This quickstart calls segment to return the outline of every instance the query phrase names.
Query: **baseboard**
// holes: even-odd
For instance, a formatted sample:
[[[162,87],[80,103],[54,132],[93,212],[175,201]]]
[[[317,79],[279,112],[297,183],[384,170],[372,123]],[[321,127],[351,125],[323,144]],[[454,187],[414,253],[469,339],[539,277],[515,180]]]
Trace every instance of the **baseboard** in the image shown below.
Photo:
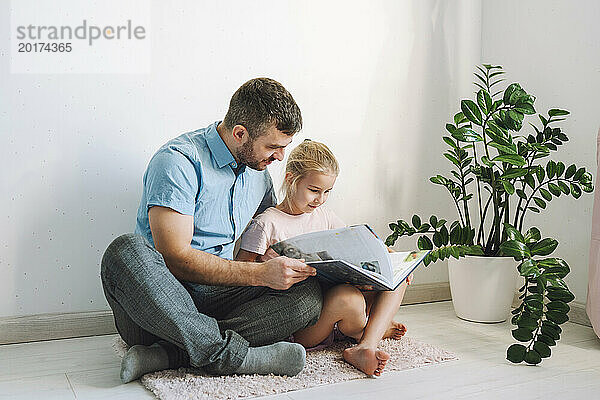
[[[70,313],[42,314],[16,317],[10,317],[0,318],[0,344],[8,344],[49,340],[89,336],[111,334],[116,333],[113,316],[110,310],[101,311]]]
[[[44,314],[25,316],[0,318],[0,345],[28,342],[99,335],[112,334],[116,333],[113,316],[110,310],[92,312]],[[402,305],[416,304],[451,300],[449,282],[427,284],[416,284],[408,286]],[[590,322],[585,309],[585,303],[573,302],[570,304],[569,321],[580,325],[591,326]],[[513,307],[519,304],[518,295],[516,295]]]
[[[577,302],[573,301],[574,302],[569,303],[570,311],[568,312],[569,322],[590,327],[592,326],[588,316],[586,312],[586,303]],[[512,307],[515,308],[521,304],[521,300],[518,298],[520,293],[516,292],[514,297]]]
[[[578,302],[573,302],[569,303],[570,308],[571,308],[568,314],[569,318],[569,321],[578,324],[590,327],[592,326],[588,316],[586,312],[586,304]]]
[[[448,282],[440,282],[438,283],[409,285],[407,289],[402,303],[403,305],[425,303],[451,300],[450,286]]]
[[[116,333],[113,316],[110,310],[89,312],[73,313],[42,314],[25,316],[0,318],[0,345],[69,338],[89,336],[111,334]],[[404,299],[403,304],[414,304],[450,300],[450,288],[447,282],[428,284],[417,284],[408,286]]]

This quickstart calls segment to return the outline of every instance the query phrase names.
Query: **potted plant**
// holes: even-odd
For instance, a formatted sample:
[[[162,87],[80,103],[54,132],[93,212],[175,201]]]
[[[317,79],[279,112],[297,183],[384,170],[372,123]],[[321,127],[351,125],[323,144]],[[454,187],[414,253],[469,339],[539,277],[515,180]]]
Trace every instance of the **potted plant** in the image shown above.
[[[432,250],[424,261],[425,265],[438,260],[449,259],[449,275],[454,305],[474,305],[504,297],[502,321],[507,318],[516,288],[518,273],[523,279],[523,284],[519,289],[520,305],[512,311],[513,337],[526,345],[514,344],[508,348],[507,357],[511,362],[537,364],[551,353],[550,349],[560,337],[560,325],[568,320],[569,302],[575,299],[563,279],[569,272],[569,265],[561,258],[549,257],[559,245],[556,239],[543,237],[537,227],[524,227],[526,214],[542,212],[550,201],[563,195],[576,198],[593,191],[592,175],[583,168],[553,160],[551,156],[569,139],[558,125],[570,112],[560,109],[550,109],[546,115],[538,114],[541,126],[530,122],[532,129],[530,134],[521,134],[525,118],[535,114],[535,97],[527,92],[516,82],[501,90],[497,90],[504,80],[502,67],[485,64],[477,67],[476,98],[461,100],[461,109],[445,127],[447,132],[443,139],[450,148],[443,154],[452,164],[451,176],[435,175],[430,181],[447,189],[459,215],[452,223],[433,214],[427,221],[415,214],[409,222],[401,219],[388,225],[392,231],[385,243],[391,247],[399,237],[418,235],[417,246],[422,250]],[[465,277],[454,277],[464,259],[471,264]],[[491,291],[502,285],[507,294],[500,295]],[[492,265],[485,267],[486,261],[509,266]],[[494,276],[502,270],[505,275],[499,278]],[[478,320],[462,314],[465,319]]]

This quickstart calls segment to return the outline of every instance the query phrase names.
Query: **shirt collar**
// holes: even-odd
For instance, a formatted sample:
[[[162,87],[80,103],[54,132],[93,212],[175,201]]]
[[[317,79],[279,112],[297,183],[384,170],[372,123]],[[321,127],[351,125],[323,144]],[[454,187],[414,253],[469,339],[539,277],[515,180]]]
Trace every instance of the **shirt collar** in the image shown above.
[[[222,168],[229,164],[233,169],[238,168],[238,164],[230,151],[227,147],[222,139],[219,134],[216,128],[221,121],[217,121],[209,127],[209,129],[206,135],[206,141],[210,151],[217,164],[219,168]]]

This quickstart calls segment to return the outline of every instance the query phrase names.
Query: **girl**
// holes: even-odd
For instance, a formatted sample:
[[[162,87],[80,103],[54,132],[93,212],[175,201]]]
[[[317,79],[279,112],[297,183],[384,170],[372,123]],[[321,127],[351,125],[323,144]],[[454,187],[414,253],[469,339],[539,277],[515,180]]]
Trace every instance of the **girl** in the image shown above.
[[[253,261],[270,257],[268,250],[272,244],[303,233],[339,228],[346,226],[333,212],[322,206],[326,201],[338,175],[339,170],[337,161],[326,145],[306,139],[291,152],[287,161],[283,186],[284,200],[279,204],[266,210],[252,221],[242,235],[238,260]],[[405,325],[392,320],[401,303],[408,280],[391,292],[362,292],[355,286],[344,284],[324,289],[323,307],[318,323],[294,333],[294,340],[308,348],[321,344],[332,343],[335,326],[343,334],[358,341],[357,345],[344,350],[342,358],[368,375],[380,375],[389,357],[389,353],[376,349],[381,338],[401,339],[406,330]]]

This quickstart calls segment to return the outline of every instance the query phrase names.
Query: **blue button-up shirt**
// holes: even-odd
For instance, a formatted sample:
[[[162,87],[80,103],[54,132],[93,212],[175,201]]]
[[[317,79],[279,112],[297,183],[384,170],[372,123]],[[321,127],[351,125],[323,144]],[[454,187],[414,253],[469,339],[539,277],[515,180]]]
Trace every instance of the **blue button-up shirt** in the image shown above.
[[[276,203],[272,181],[268,171],[257,171],[237,164],[233,156],[219,135],[216,129],[218,121],[205,128],[183,134],[162,146],[151,159],[144,175],[142,197],[138,211],[135,232],[144,236],[150,243],[154,244],[149,224],[148,211],[152,206],[168,207],[182,214],[194,216],[194,229],[191,247],[228,259],[233,259],[234,244],[253,216]]]

